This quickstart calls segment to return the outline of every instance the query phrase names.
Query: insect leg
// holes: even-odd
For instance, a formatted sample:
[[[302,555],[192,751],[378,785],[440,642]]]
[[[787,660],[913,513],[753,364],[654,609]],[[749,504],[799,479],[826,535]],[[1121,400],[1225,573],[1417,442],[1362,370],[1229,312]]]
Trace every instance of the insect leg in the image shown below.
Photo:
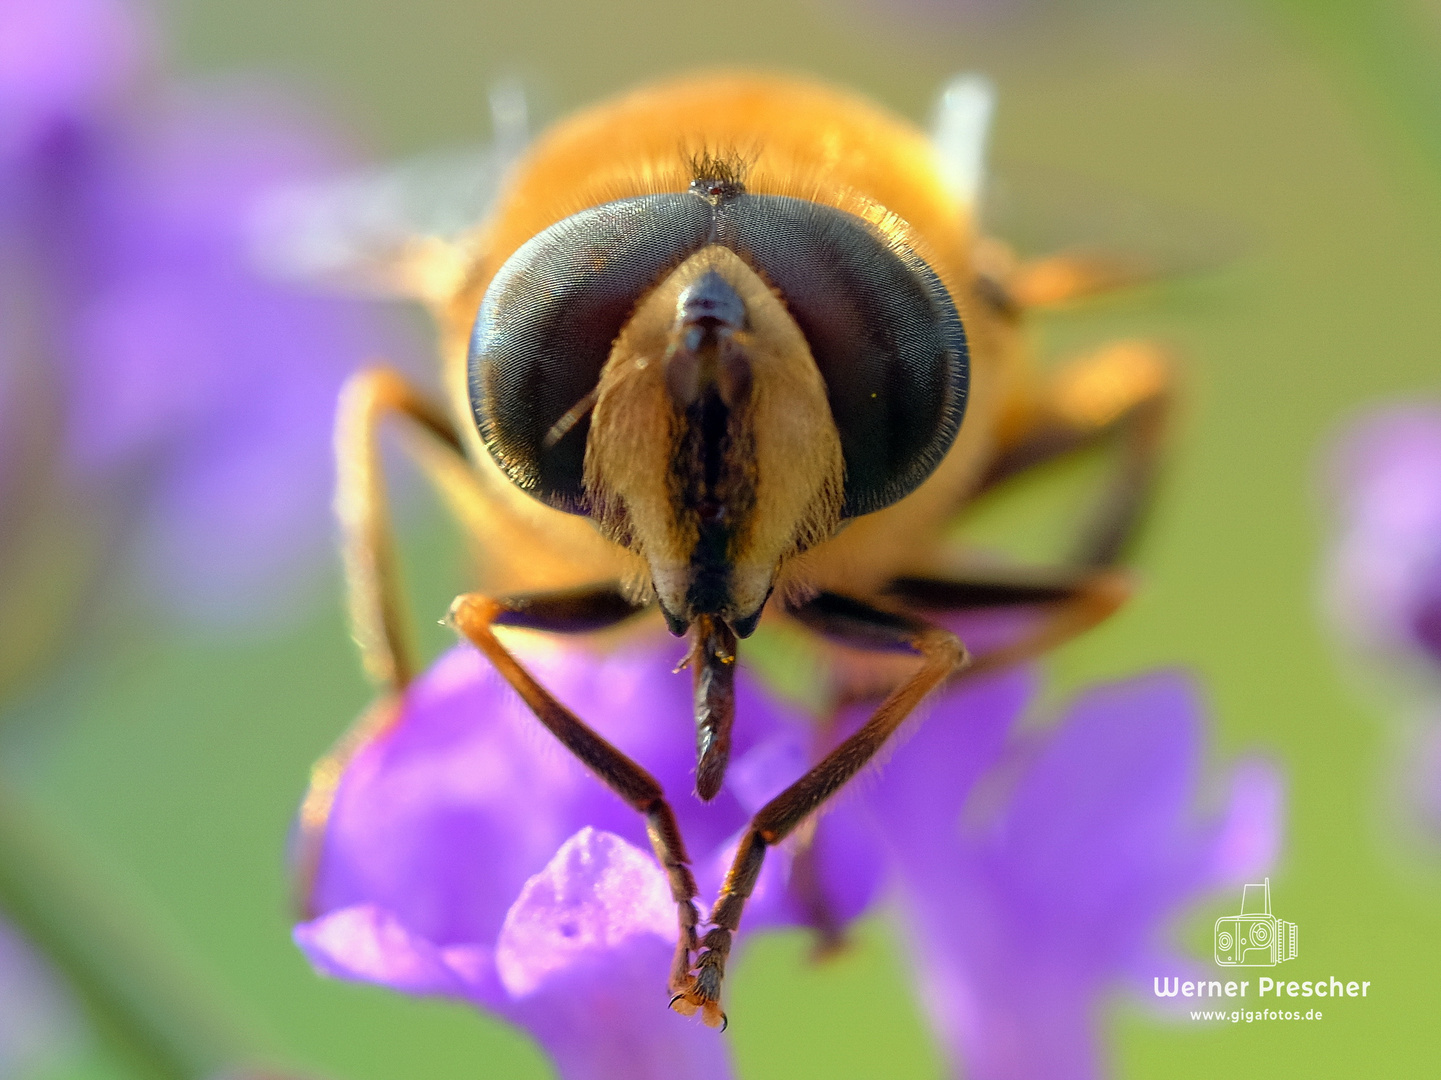
[[[1031,659],[1098,624],[1117,610],[1129,597],[1132,588],[1125,573],[1102,568],[1080,568],[1031,571],[964,579],[896,578],[884,590],[914,612],[957,613],[1022,607],[1041,608],[1044,614],[1030,629],[998,647],[972,653],[964,677]],[[827,607],[834,605],[823,593],[812,602],[820,605],[808,622],[821,633],[847,640],[828,625]]]
[[[346,766],[353,756],[400,715],[401,693],[417,670],[389,518],[378,439],[381,422],[392,414],[435,443],[441,454],[418,459],[442,489],[450,482],[440,461],[452,461],[454,477],[466,474],[469,468],[458,436],[443,410],[424,399],[397,371],[377,367],[351,376],[341,392],[335,434],[337,477],[336,509],[342,531],[342,549],[351,622],[367,673],[380,689],[380,695],[314,767],[300,813],[293,857],[293,873],[297,907],[310,915],[311,894],[322,851],[325,827]]]
[[[389,520],[384,473],[379,448],[380,422],[392,415],[432,439],[461,464],[465,464],[464,451],[458,434],[442,409],[425,399],[396,370],[377,368],[352,375],[342,391],[336,425],[337,484],[336,511],[341,526],[344,567],[352,626],[367,674],[384,690],[402,690],[418,670],[404,595],[400,585],[396,547]]]
[[[973,286],[977,298],[1005,318],[1018,319],[1025,311],[1060,307],[1158,279],[1169,269],[1146,257],[1099,250],[1075,250],[1024,260],[1008,245],[993,238],[979,238],[974,255],[977,272]]]
[[[397,690],[381,694],[321,760],[312,768],[309,785],[300,812],[292,859],[297,908],[310,916],[311,893],[322,853],[324,832],[339,785],[349,761],[368,743],[383,732],[399,717],[404,696]],[[582,633],[610,627],[645,610],[644,606],[636,606],[616,583],[589,587],[514,596],[495,601],[498,611],[494,623],[562,633]]]
[[[972,657],[952,633],[908,612],[886,610],[852,597],[823,592],[791,613],[818,633],[853,647],[877,651],[902,651],[917,654],[922,662],[878,707],[869,720],[807,773],[757,812],[740,846],[709,919],[712,928],[704,936],[695,978],[678,1004],[690,1013],[700,1008],[708,1020],[723,1019],[718,1002],[726,961],[746,902],[758,878],[766,849],[790,835],[882,749],[916,706],[931,691],[953,676],[964,678],[1035,656],[1103,620],[1124,602],[1129,590],[1123,574],[1102,570],[1079,570],[957,581],[898,579],[890,589],[901,600],[923,600],[926,606],[949,611],[994,609],[1017,606],[1042,606],[1050,609],[1034,628],[1015,641]]]
[[[1006,444],[992,462],[978,490],[985,491],[1026,470],[1109,439],[1119,443],[1119,462],[1090,522],[1083,532],[1070,561],[1079,566],[1108,566],[1119,560],[1141,521],[1158,473],[1160,456],[1172,404],[1173,369],[1166,350],[1151,341],[1117,342],[1065,366],[1045,387],[1020,435]]]
[[[864,647],[908,651],[920,656],[920,666],[890,694],[865,724],[793,784],[757,812],[740,845],[709,918],[711,926],[702,941],[694,977],[672,1006],[689,1015],[699,1010],[707,1023],[714,1025],[726,1022],[718,1003],[727,959],[746,903],[755,886],[767,848],[785,839],[836,791],[869,762],[924,697],[967,660],[964,648],[952,633],[916,617],[883,611],[860,601],[824,593],[795,612],[806,622],[813,614],[831,630]]]
[[[1060,306],[1152,281],[1162,276],[1163,269],[1147,258],[1105,252],[1071,251],[1020,262],[1005,281],[1004,288],[1015,305],[1023,309],[1036,309]]]
[[[645,769],[590,728],[542,687],[495,635],[492,628],[514,610],[501,601],[476,594],[458,596],[449,613],[450,623],[485,655],[546,728],[594,774],[645,818],[647,832],[656,856],[665,871],[678,910],[679,936],[669,982],[672,990],[680,990],[689,980],[691,956],[697,949],[697,889],[677,822],[660,785]]]
[[[515,626],[558,633],[585,633],[611,627],[648,609],[646,605],[637,605],[617,582],[571,589],[522,594],[494,599],[498,609],[493,621],[494,625]]]

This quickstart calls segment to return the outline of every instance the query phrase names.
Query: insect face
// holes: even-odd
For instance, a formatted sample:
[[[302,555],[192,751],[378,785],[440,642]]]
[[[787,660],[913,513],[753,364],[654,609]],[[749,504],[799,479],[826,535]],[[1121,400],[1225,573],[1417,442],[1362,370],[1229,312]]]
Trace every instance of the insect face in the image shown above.
[[[940,462],[960,426],[967,384],[966,340],[949,294],[894,221],[881,224],[799,198],[747,194],[738,182],[698,178],[686,192],[639,197],[595,207],[563,220],[522,247],[497,273],[481,307],[470,351],[470,399],[484,442],[503,471],[524,490],[558,508],[589,515],[609,537],[644,557],[655,595],[672,631],[679,634],[703,615],[719,618],[743,637],[753,629],[787,559],[833,536],[845,518],[884,508],[918,486]]]
[[[700,615],[716,615],[743,635],[753,629],[783,558],[831,535],[841,520],[843,465],[840,443],[827,403],[826,389],[800,328],[759,276],[727,248],[710,244],[689,258],[643,301],[616,342],[602,375],[586,455],[585,485],[596,518],[608,534],[636,548],[647,559],[658,600],[673,630],[682,631]]]

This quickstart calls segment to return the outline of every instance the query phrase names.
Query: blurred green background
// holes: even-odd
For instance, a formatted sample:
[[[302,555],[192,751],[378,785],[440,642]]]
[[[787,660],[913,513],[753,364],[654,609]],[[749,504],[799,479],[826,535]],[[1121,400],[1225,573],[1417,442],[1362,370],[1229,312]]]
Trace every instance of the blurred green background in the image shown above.
[[[1185,405],[1167,484],[1139,560],[1145,588],[1126,612],[1050,661],[1059,693],[1084,682],[1177,663],[1199,672],[1214,709],[1212,765],[1257,751],[1280,763],[1289,782],[1288,840],[1272,877],[1277,913],[1301,926],[1301,975],[1371,980],[1369,999],[1336,1003],[1320,1024],[1164,1024],[1123,1000],[1104,1025],[1120,1077],[1434,1075],[1439,1054],[1441,875],[1435,856],[1402,831],[1387,799],[1398,743],[1385,712],[1351,676],[1318,616],[1316,579],[1325,536],[1318,457],[1341,423],[1368,404],[1437,390],[1441,366],[1441,3],[1192,2],[982,4],[735,0],[722,4],[534,0],[528,6],[460,0],[171,0],[161,9],[176,69],[189,77],[248,71],[283,76],[323,96],[380,158],[482,139],[489,130],[486,90],[497,77],[518,76],[535,92],[542,120],[655,75],[725,62],[815,72],[923,121],[944,78],[963,70],[987,72],[1000,88],[992,155],[999,198],[1025,190],[1038,208],[1031,219],[1019,194],[1001,210],[1037,246],[1068,225],[1091,240],[1126,231],[1214,267],[1041,322],[1042,353],[1055,359],[1116,336],[1158,335],[1185,355]],[[136,628],[15,709],[3,732],[3,767],[132,905],[264,1055],[340,1080],[547,1076],[549,1066],[522,1035],[464,1008],[316,979],[289,942],[283,843],[309,766],[366,702],[331,572],[328,603],[278,635],[204,639]],[[742,1077],[925,1078],[942,1075],[884,920],[872,920],[846,955],[813,969],[801,935],[749,942],[731,983],[734,1047]],[[454,538],[433,509],[417,499],[405,535],[420,611],[440,611],[457,585]],[[95,1039],[61,1077],[130,1077],[126,1062]],[[1180,932],[1194,954],[1208,954],[1211,921],[1235,905],[1228,895],[1199,906]]]

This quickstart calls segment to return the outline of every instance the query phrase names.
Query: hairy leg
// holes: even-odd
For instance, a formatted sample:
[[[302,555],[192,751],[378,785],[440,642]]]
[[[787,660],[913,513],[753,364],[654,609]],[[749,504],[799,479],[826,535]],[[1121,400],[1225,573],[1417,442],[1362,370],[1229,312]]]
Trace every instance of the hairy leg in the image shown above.
[[[1026,311],[1066,306],[1161,278],[1169,270],[1151,258],[1098,250],[1075,250],[1024,260],[1008,245],[992,237],[982,237],[977,242],[975,252],[977,274],[974,287],[978,298],[1004,317],[1018,318]]]
[[[672,1007],[689,1016],[699,1011],[707,1024],[724,1026],[725,1016],[720,1007],[721,987],[734,933],[759,874],[767,848],[785,839],[837,790],[869,762],[921,700],[965,661],[965,650],[953,634],[917,618],[882,611],[858,601],[823,594],[795,612],[803,621],[832,599],[838,603],[835,618],[843,621],[853,637],[873,647],[904,650],[916,654],[921,662],[908,680],[894,690],[865,724],[814,767],[756,813],[739,848],[709,918],[711,928],[702,940],[694,976],[672,1002]]]
[[[352,375],[341,394],[335,434],[337,474],[336,510],[342,533],[342,551],[352,626],[367,674],[383,691],[401,691],[415,675],[417,666],[390,519],[379,439],[382,422],[392,417],[438,444],[446,455],[467,466],[460,438],[443,410],[423,397],[397,371],[380,367]],[[424,468],[435,459],[418,457]]]
[[[1001,447],[981,482],[982,493],[1024,471],[1085,448],[1107,442],[1118,443],[1117,464],[1091,520],[1084,527],[1069,561],[1072,565],[1097,567],[1115,565],[1136,533],[1154,487],[1172,404],[1174,376],[1168,352],[1152,341],[1116,342],[1063,367],[1043,388],[1019,431]]]
[[[492,631],[501,622],[549,628],[544,621],[528,622],[525,614],[540,612],[553,619],[545,598],[509,603],[473,593],[456,598],[448,617],[452,625],[488,658],[495,668],[517,692],[541,723],[607,786],[644,817],[652,847],[667,876],[678,911],[679,936],[669,981],[671,988],[678,991],[689,982],[691,957],[697,949],[697,889],[677,822],[659,783],[641,766],[585,724],[536,681]]]
[[[900,602],[908,611],[947,614],[1021,608],[1037,609],[1038,615],[1034,625],[1013,640],[973,654],[964,672],[965,677],[1032,659],[1095,626],[1119,609],[1131,595],[1131,583],[1124,571],[1081,568],[1009,573],[963,579],[905,577],[892,580],[885,593]]]
[[[353,374],[341,392],[334,440],[337,463],[336,510],[342,533],[342,552],[352,626],[367,674],[380,689],[378,697],[311,769],[307,791],[301,806],[293,852],[293,884],[297,908],[310,916],[311,894],[322,851],[324,832],[345,767],[358,751],[393,724],[400,711],[401,693],[414,675],[416,665],[389,518],[379,439],[382,422],[391,417],[435,445],[440,454],[418,459],[434,481],[444,485],[446,478],[436,474],[441,460],[453,460],[456,474],[469,469],[458,435],[441,408],[426,400],[397,371],[375,368]]]
[[[388,727],[399,713],[402,693],[417,671],[390,520],[379,442],[382,425],[388,420],[398,421],[401,433],[421,437],[425,443],[409,443],[423,472],[461,514],[481,501],[459,438],[446,415],[393,370],[377,368],[355,374],[347,383],[341,398],[335,440],[338,470],[337,513],[342,527],[344,560],[352,623],[366,669],[382,691],[374,703],[314,768],[301,812],[296,855],[296,882],[302,908],[306,907],[326,822],[345,766],[356,752]],[[565,633],[583,633],[612,626],[643,611],[616,583],[490,600],[490,622]],[[666,810],[655,827],[665,831]]]
[[[952,612],[1027,606],[1042,608],[1043,615],[1032,629],[1007,645],[970,657],[955,635],[913,613],[879,607],[861,600],[824,592],[792,611],[797,619],[828,638],[865,650],[911,652],[921,663],[880,705],[864,725],[836,747],[825,758],[756,813],[739,848],[711,913],[693,979],[672,1005],[687,1015],[699,1010],[708,1023],[725,1023],[719,1000],[726,963],[746,903],[756,883],[767,850],[803,826],[826,801],[878,754],[926,695],[953,677],[965,678],[1035,656],[1100,622],[1122,604],[1129,592],[1124,576],[1112,571],[1079,571],[950,582],[903,578],[893,585],[893,595],[904,602],[923,597],[926,607]]]

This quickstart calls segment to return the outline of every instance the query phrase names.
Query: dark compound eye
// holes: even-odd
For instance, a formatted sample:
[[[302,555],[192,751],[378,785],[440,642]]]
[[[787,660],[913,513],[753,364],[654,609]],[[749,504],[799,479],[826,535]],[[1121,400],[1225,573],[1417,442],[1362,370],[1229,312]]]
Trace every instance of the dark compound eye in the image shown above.
[[[775,286],[807,340],[823,377],[846,464],[844,516],[852,517],[881,509],[912,491],[935,469],[953,442],[964,410],[968,380],[967,341],[954,305],[939,278],[919,256],[856,216],[799,198],[745,194],[731,187],[719,197],[694,187],[691,192],[626,200],[587,210],[551,227],[524,245],[498,272],[481,307],[471,345],[469,373],[472,406],[482,437],[501,467],[519,486],[560,509],[584,513],[583,467],[589,412],[552,442],[546,436],[593,392],[615,339],[640,299],[672,269],[709,242],[730,247]]]
[[[825,382],[832,414],[839,432],[846,467],[844,516],[854,517],[883,508],[912,491],[934,470],[954,442],[965,408],[969,371],[966,337],[951,296],[932,269],[911,249],[887,239],[876,227],[853,215],[800,198],[742,195],[721,206],[718,238],[758,269],[776,287],[807,340]]]
[[[584,512],[583,462],[590,421],[588,410],[552,445],[546,435],[594,390],[613,343],[640,299],[671,269],[704,244],[712,225],[712,207],[694,195],[674,194],[626,200],[589,209],[562,221],[529,240],[501,267],[485,295],[472,338],[468,373],[471,404],[481,435],[497,462],[513,482],[550,505],[573,512]]]

